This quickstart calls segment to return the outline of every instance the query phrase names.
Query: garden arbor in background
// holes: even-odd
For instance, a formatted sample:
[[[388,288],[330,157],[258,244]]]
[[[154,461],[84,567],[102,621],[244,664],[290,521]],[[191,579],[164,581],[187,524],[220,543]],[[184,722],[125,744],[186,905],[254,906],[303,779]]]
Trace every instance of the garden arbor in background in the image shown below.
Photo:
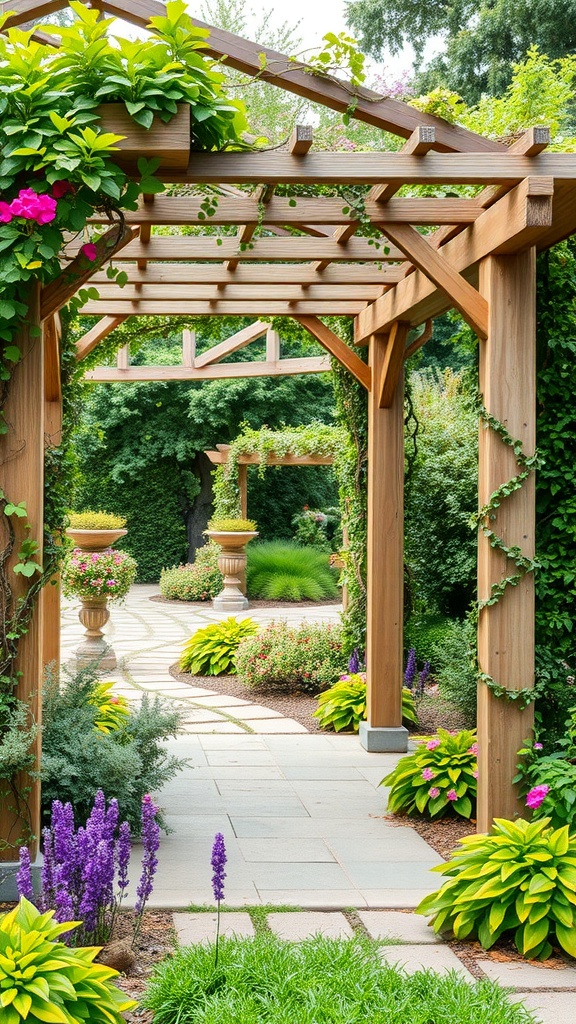
[[[101,319],[77,347],[80,358],[128,315],[284,315],[296,318],[367,389],[369,406],[368,581],[368,721],[362,741],[371,750],[405,749],[406,735],[401,725],[403,578],[403,363],[430,332],[414,338],[413,329],[452,307],[458,309],[480,339],[480,388],[491,425],[484,418],[480,431],[480,508],[490,505],[490,496],[518,474],[512,438],[531,456],[535,442],[535,253],[576,232],[576,154],[547,153],[547,130],[533,127],[509,147],[395,101],[314,72],[280,54],[211,27],[207,51],[233,68],[353,116],[407,140],[399,152],[311,152],[312,130],[296,128],[285,149],[262,152],[193,152],[175,160],[170,142],[157,145],[163,182],[187,184],[189,195],[145,196],[137,212],[131,212],[116,257],[129,279],[122,292],[100,269],[92,275],[101,297],[87,301],[83,312]],[[480,600],[488,601],[495,587],[504,590],[499,600],[483,607],[479,616],[479,829],[486,830],[494,816],[512,817],[518,808],[512,781],[517,750],[532,726],[532,706],[506,697],[532,687],[534,676],[534,599],[532,574],[521,569],[517,586],[498,586],[518,569],[502,548],[528,567],[534,549],[534,480],[529,475],[483,525],[496,531],[502,543],[480,531],[478,564]],[[27,355],[15,370],[9,413],[10,433],[0,439],[5,489],[25,500],[35,536],[42,536],[43,435],[56,435],[60,411],[57,312],[83,284],[68,271],[37,295],[36,321],[43,324],[44,344],[22,331],[20,346]],[[47,636],[55,627],[46,598],[20,648],[21,695],[37,708],[42,674],[42,612]],[[204,225],[203,194],[192,187],[207,185],[221,192],[210,224],[236,225],[235,237],[154,236],[153,226]],[[370,185],[362,207],[346,206],[338,196],[275,196],[276,185]],[[230,364],[195,360],[190,341],[181,368],[162,368],[162,379],[208,379],[239,374]],[[150,17],[164,12],[159,0],[93,0],[92,6],[144,27]],[[66,0],[15,0],[1,5],[14,25],[66,7]],[[404,184],[483,186],[474,198],[397,197]],[[368,365],[317,318],[336,314],[354,317],[355,345],[368,348]],[[92,379],[145,379],[150,367],[130,367],[126,358],[122,366],[93,372]],[[122,160],[133,171],[133,153],[155,151],[155,128],[142,138],[142,129],[131,151],[123,142]],[[243,373],[282,372],[278,353],[259,364],[241,363]],[[382,234],[379,248],[355,233],[367,219]],[[37,793],[32,804],[34,824],[38,824]],[[435,229],[424,236],[417,229],[424,225]]]

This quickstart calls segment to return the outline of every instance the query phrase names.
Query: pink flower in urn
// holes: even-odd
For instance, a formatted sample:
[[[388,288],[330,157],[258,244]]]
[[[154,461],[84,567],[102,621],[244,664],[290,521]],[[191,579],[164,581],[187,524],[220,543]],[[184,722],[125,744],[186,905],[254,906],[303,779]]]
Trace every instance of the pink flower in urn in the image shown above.
[[[433,799],[439,796],[440,792],[440,788],[434,786],[429,789],[428,793],[429,797]]]
[[[91,585],[94,587],[101,587],[103,584],[103,579],[94,579]]]
[[[81,247],[80,251],[83,256],[91,262],[93,262],[97,259],[98,253],[97,246],[93,243],[86,243]]]
[[[115,587],[116,585],[116,580],[112,579],[106,581],[106,585],[109,587]]]
[[[532,809],[538,809],[550,791],[550,787],[546,784],[541,784],[531,789],[526,796],[526,806]]]
[[[434,738],[427,742],[426,746],[428,750],[433,750],[440,746],[441,740],[437,738]]]
[[[430,768],[426,767],[422,772],[422,777],[425,781],[429,781],[434,778],[436,773]]]
[[[446,796],[449,801],[453,802],[457,800],[458,798],[456,791],[454,789],[450,789],[447,793]]]

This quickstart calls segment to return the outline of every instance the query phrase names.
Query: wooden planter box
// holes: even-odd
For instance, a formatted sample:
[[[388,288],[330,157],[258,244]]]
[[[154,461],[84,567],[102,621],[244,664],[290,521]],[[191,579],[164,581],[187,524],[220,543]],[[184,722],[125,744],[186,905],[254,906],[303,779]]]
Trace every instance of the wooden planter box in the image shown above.
[[[142,157],[161,160],[157,173],[161,175],[162,170],[185,170],[188,166],[190,151],[190,107],[185,104],[179,105],[177,113],[168,124],[161,122],[156,116],[151,129],[145,129],[132,120],[122,103],[101,104],[98,111],[102,119],[101,126],[103,130],[127,137],[117,143],[118,153],[113,156],[115,160],[127,173],[137,173],[137,162]]]

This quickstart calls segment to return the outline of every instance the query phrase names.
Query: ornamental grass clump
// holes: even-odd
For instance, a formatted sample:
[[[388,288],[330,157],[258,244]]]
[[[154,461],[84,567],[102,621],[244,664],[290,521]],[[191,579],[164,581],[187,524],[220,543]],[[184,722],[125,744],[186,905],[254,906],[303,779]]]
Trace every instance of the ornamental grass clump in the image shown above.
[[[388,801],[388,812],[439,818],[451,812],[469,819],[475,808],[477,792],[477,756],[478,750],[475,731],[466,730],[453,734],[443,729],[438,729],[437,735],[421,742],[415,752],[401,759],[392,772],[383,779],[381,785],[391,786]]]
[[[570,835],[568,825],[555,830],[547,817],[537,821],[495,819],[490,835],[473,835],[463,838],[448,863],[436,866],[433,870],[450,877],[437,892],[425,897],[415,912],[432,916],[431,924],[436,932],[454,935],[458,939],[478,939],[484,948],[489,948],[502,937],[512,940],[519,952],[528,959],[548,959],[556,943],[572,957],[576,957],[576,835]]]
[[[67,596],[74,596],[85,599],[106,597],[110,601],[120,600],[126,596],[136,577],[137,563],[129,554],[109,548],[99,551],[89,552],[76,548],[65,558],[62,573],[63,592]]]
[[[239,620],[231,616],[222,621],[197,630],[185,644],[179,663],[181,671],[197,675],[236,674],[235,656],[241,642],[246,638],[255,635],[260,627],[250,618]]]
[[[309,601],[332,600],[338,596],[338,573],[330,567],[328,553],[314,548],[284,541],[272,541],[252,545],[249,550],[246,574],[248,597],[282,601]]]
[[[62,932],[63,940],[70,945],[107,942],[112,936],[117,915],[129,884],[128,873],[131,849],[131,832],[128,822],[119,822],[118,802],[114,799],[107,802],[101,789],[96,795],[93,807],[85,826],[76,827],[71,803],[53,802],[50,826],[42,830],[42,886],[38,901],[43,912],[52,911],[57,922],[75,920],[74,930]],[[143,856],[135,910],[135,934],[139,928],[144,908],[153,888],[153,880],[157,865],[156,853],[159,846],[159,827],[156,821],[157,810],[147,793],[143,798],[141,811]],[[19,895],[34,901],[29,852],[26,848],[21,848],[17,882]]]
[[[193,563],[162,569],[159,584],[161,593],[166,599],[188,601],[207,601],[219,594],[223,587],[223,578],[218,566],[218,559],[220,552],[219,546],[211,542],[198,549]]]
[[[271,622],[255,636],[242,642],[237,651],[235,661],[237,673],[248,687],[259,689],[268,689],[280,692],[302,691],[315,694],[336,682],[346,669],[346,657],[342,649],[342,628],[339,624],[325,623],[303,623],[299,626],[289,626],[285,621]]]
[[[340,681],[318,696],[318,707],[312,716],[318,719],[320,729],[333,729],[337,732],[348,730],[358,731],[360,722],[366,719],[367,686],[365,673],[352,673],[341,677]],[[402,688],[402,717],[404,725],[417,725],[417,717],[413,694],[406,686]]]
[[[43,914],[23,896],[17,907],[0,917],[0,1018],[3,1024],[79,1024],[122,1024],[122,1013],[136,1007],[136,1002],[126,997],[111,981],[119,975],[116,970],[93,962],[99,951],[98,947],[78,947],[71,949],[59,939],[79,926],[77,921],[55,921],[53,910]]]

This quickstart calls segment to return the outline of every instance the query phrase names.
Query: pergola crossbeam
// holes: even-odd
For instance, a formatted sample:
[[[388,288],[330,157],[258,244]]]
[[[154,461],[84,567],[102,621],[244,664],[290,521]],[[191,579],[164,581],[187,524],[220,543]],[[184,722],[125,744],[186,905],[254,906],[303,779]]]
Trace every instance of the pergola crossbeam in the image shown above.
[[[76,357],[77,361],[84,359],[88,354],[96,348],[98,344],[114,330],[118,326],[128,318],[124,315],[114,316],[107,315],[102,317],[102,319],[89,330],[76,344]]]
[[[214,346],[196,358],[194,364],[197,369],[217,363],[224,358],[266,334],[269,324],[258,321],[239,331],[224,341]]]
[[[335,358],[348,369],[351,374],[369,391],[371,387],[371,368],[361,360],[353,350],[316,317],[296,316],[293,318],[299,323]]]
[[[111,383],[116,382],[130,383],[148,381],[201,381],[271,376],[294,375],[305,373],[317,373],[331,371],[330,361],[328,357],[282,358],[276,362],[252,361],[237,363],[210,364],[202,368],[181,366],[131,366],[125,369],[114,367],[98,367],[84,374],[86,380]]]

